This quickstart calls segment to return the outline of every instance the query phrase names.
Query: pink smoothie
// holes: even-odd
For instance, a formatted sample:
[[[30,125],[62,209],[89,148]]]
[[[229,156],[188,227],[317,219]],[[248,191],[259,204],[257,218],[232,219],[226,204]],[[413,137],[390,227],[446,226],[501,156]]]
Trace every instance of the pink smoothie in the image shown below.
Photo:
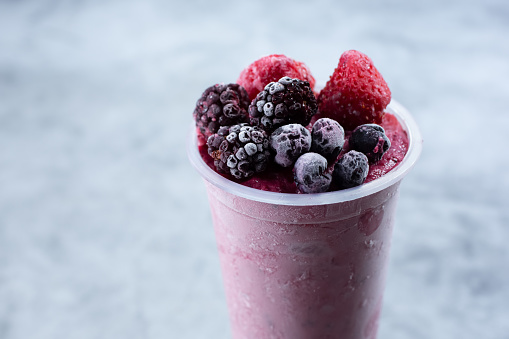
[[[367,180],[363,185],[347,190],[315,194],[297,194],[291,170],[273,168],[260,176],[238,183],[216,173],[202,142],[193,139],[188,149],[191,161],[205,179],[220,258],[231,323],[232,337],[236,339],[375,339],[381,310],[391,238],[400,183],[420,155],[422,141],[417,126],[409,114],[400,104],[392,102],[382,124],[391,142],[391,147],[377,164],[371,165]]]
[[[375,338],[382,302],[388,257],[399,183],[373,194],[357,200],[327,205],[307,206],[287,206],[254,201],[233,195],[207,183],[209,198],[215,230],[232,327],[233,339],[251,338],[288,339],[338,338],[345,339]]]

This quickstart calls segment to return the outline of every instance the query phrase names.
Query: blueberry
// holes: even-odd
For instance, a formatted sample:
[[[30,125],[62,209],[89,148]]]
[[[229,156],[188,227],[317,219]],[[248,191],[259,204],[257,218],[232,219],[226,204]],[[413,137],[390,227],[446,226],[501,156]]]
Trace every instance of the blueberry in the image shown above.
[[[311,151],[322,155],[329,160],[335,160],[342,150],[345,140],[345,135],[343,127],[336,121],[329,118],[321,118],[315,122],[312,128],[312,140]]]
[[[356,150],[365,154],[371,163],[374,163],[380,160],[385,152],[389,149],[391,145],[390,141],[386,135],[383,127],[375,124],[364,124],[355,128],[351,135],[349,140],[350,148]]]
[[[304,153],[309,152],[311,145],[311,133],[303,126],[299,124],[288,124],[278,128],[270,135],[270,144],[271,148],[275,153],[274,161],[282,167],[288,167],[294,164],[295,161]]]
[[[367,177],[369,168],[367,156],[359,151],[351,150],[342,156],[335,165],[332,176],[334,185],[341,189],[354,187],[362,184]]]
[[[297,160],[293,169],[295,182],[300,192],[305,193],[319,193],[327,191],[332,180],[331,175],[326,172],[327,168],[327,160],[320,154],[312,152],[308,152],[300,156]]]

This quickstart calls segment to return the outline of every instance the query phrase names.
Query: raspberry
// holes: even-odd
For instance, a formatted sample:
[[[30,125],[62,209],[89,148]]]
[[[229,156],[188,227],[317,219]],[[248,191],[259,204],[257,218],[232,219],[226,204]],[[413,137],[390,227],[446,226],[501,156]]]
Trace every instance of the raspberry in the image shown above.
[[[333,174],[332,176],[334,185],[340,189],[355,187],[362,184],[366,178],[369,170],[368,159],[363,153],[352,150],[343,155],[334,166]]]
[[[312,140],[311,151],[320,154],[329,160],[335,160],[342,150],[345,140],[345,135],[343,127],[337,121],[327,118],[321,118],[314,123],[312,129]]]
[[[346,130],[351,130],[359,125],[369,123],[375,123],[380,124],[384,114],[384,110],[391,100],[391,93],[385,81],[382,76],[375,67],[371,59],[362,53],[354,50],[350,50],[342,54],[337,67],[329,80],[319,94],[318,99],[320,117],[328,117],[338,121]]]
[[[221,126],[229,126],[240,123],[247,122],[248,118],[247,110],[249,106],[249,99],[246,90],[241,86],[237,84],[217,84],[206,89],[198,100],[193,115],[197,126],[204,137],[207,138],[218,131]]]
[[[381,126],[374,124],[365,124],[355,128],[350,137],[349,142],[350,148],[363,153],[366,155],[371,163],[375,163],[381,159],[383,155],[390,147],[391,143],[388,137],[386,136],[385,131]]]
[[[290,124],[279,127],[272,133],[269,139],[271,149],[275,151],[276,154],[274,160],[276,163],[283,167],[288,167],[294,164],[295,161],[304,153],[309,152],[311,145],[311,133],[303,126],[299,124]]]
[[[326,172],[327,168],[327,160],[319,154],[312,152],[308,152],[299,157],[296,162],[294,168],[294,180],[300,192],[305,193],[320,193],[328,190],[331,182],[331,175]]]
[[[269,133],[273,131],[280,126],[291,123],[296,123],[306,126],[317,111],[317,104],[315,96],[310,87],[309,82],[287,77],[283,77],[276,82],[272,82],[266,85],[264,90],[259,93],[249,106],[249,111],[250,121],[252,125],[260,126]]]
[[[294,60],[283,55],[273,54],[274,55],[265,56],[254,62],[242,71],[237,81],[237,83],[245,88],[249,96],[250,100],[253,100],[259,92],[263,90],[268,83],[277,81],[282,77],[287,76],[291,78],[296,78],[309,82],[312,90],[315,85],[315,79],[311,74],[309,69],[304,63]]]
[[[243,123],[227,127],[223,127],[219,129],[218,133],[212,135],[207,139],[208,153],[214,160],[214,165],[219,172],[231,174],[235,179],[245,179],[250,177],[257,173],[264,171],[267,167],[270,158],[269,143],[266,132],[258,127],[253,127]]]

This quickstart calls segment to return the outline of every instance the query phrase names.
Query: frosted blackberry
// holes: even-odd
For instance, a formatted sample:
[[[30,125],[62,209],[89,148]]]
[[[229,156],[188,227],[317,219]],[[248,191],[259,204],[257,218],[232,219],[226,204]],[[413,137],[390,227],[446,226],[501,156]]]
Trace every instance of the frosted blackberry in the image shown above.
[[[229,126],[240,123],[247,122],[248,118],[249,97],[245,89],[241,86],[237,84],[217,84],[206,89],[198,100],[193,115],[197,126],[202,134],[207,138],[218,131],[221,126]]]
[[[327,160],[320,154],[312,152],[308,152],[299,157],[296,162],[293,170],[295,183],[300,192],[305,193],[318,193],[325,192],[328,190],[331,183],[331,175],[327,173]]]
[[[269,142],[266,132],[257,126],[253,127],[246,124],[239,124],[226,128],[221,128],[217,133],[210,136],[207,141],[208,151],[209,155],[214,159],[214,164],[218,171],[223,173],[227,173],[238,179],[245,179],[250,177],[257,173],[264,171],[267,167],[270,159]]]
[[[334,166],[332,177],[334,186],[340,189],[351,188],[362,184],[366,178],[369,170],[368,159],[363,153],[352,150],[343,155]]]
[[[345,135],[343,127],[336,121],[329,118],[321,118],[315,122],[312,128],[312,138],[311,151],[322,155],[329,160],[335,160],[342,150],[345,140]]]
[[[391,145],[390,141],[386,135],[384,128],[376,124],[364,124],[355,128],[350,137],[349,142],[350,148],[356,150],[365,154],[371,163],[374,163],[380,160],[385,152],[389,149]]]
[[[277,128],[271,135],[269,139],[271,149],[275,152],[274,161],[282,167],[288,167],[294,164],[298,157],[310,150],[311,144],[311,133],[303,126],[299,124],[289,124]]]
[[[317,102],[314,94],[310,86],[309,82],[287,77],[283,77],[277,82],[272,82],[266,85],[265,89],[259,93],[249,106],[249,113],[251,125],[259,126],[269,133],[281,126],[291,123],[297,123],[306,126],[317,111]]]

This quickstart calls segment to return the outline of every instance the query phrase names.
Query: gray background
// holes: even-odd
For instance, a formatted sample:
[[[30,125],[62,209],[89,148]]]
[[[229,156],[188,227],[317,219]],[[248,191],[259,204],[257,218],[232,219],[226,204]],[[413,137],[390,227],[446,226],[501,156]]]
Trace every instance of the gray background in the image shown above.
[[[306,63],[319,83],[326,82],[343,51],[356,48],[370,56],[389,84],[394,98],[407,107],[421,126],[425,141],[423,155],[413,172],[403,182],[394,237],[387,291],[379,334],[380,339],[426,338],[509,339],[509,177],[508,173],[509,79],[509,3],[505,1],[368,1],[347,2],[317,1],[212,2],[140,1],[39,1],[0,1],[0,339],[49,338],[151,338],[229,338],[227,316],[210,216],[203,183],[187,161],[184,146],[194,104],[204,88],[218,82],[234,82],[243,68],[263,55],[279,52]]]

